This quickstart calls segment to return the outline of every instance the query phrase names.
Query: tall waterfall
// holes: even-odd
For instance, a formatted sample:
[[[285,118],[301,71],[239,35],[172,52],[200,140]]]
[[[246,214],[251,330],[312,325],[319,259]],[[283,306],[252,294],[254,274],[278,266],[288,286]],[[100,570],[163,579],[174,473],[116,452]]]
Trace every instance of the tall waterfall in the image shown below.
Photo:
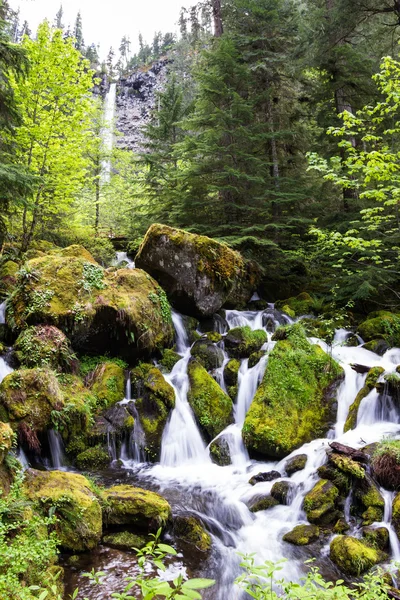
[[[107,183],[110,181],[111,171],[111,153],[113,148],[114,138],[114,121],[116,109],[116,83],[111,83],[110,88],[105,98],[104,107],[104,125],[102,131],[102,136],[104,149],[108,156],[102,163],[102,183]]]
[[[0,324],[5,324],[6,308],[6,301],[4,301],[4,302],[0,304]]]

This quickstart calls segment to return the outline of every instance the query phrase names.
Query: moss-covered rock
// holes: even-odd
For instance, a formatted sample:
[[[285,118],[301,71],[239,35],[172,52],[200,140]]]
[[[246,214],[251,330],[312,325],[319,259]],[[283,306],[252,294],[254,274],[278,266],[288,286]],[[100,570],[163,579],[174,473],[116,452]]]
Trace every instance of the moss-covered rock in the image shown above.
[[[125,398],[125,378],[124,369],[120,366],[113,362],[107,362],[99,365],[97,367],[90,377],[90,385],[91,391],[97,398],[99,406],[105,408],[109,408]]]
[[[243,439],[250,452],[274,458],[283,458],[302,445],[326,433],[336,416],[336,396],[335,391],[343,375],[343,371],[339,365],[318,346],[309,343],[301,326],[297,324],[288,328],[287,340],[278,341],[270,355],[262,383],[258,389],[244,423],[243,432]]]
[[[197,359],[206,369],[208,371],[216,369],[222,366],[224,359],[224,353],[222,349],[217,346],[212,342],[205,339],[201,338],[193,344],[191,351],[191,355]]]
[[[362,533],[364,539],[367,544],[375,548],[378,548],[382,550],[388,550],[390,545],[389,536],[389,530],[385,527],[364,527]]]
[[[318,540],[320,535],[320,531],[318,527],[314,525],[297,525],[294,529],[287,533],[283,536],[283,540],[294,545],[298,546],[302,546],[310,544]]]
[[[299,471],[304,469],[307,463],[308,457],[306,454],[300,454],[291,458],[286,462],[285,466],[285,470],[288,476],[290,476],[295,473]]]
[[[275,308],[284,312],[289,316],[293,318],[297,316],[301,316],[314,313],[313,308],[315,302],[311,296],[305,292],[301,292],[298,296],[289,298],[284,300],[280,300],[275,303]]]
[[[400,493],[398,493],[393,500],[392,507],[392,524],[395,530],[398,537],[400,537]]]
[[[14,347],[16,358],[23,367],[30,368],[37,368],[48,367],[56,370],[70,372],[76,362],[76,358],[72,351],[68,340],[64,333],[55,327],[47,325],[39,325],[27,328],[22,331],[17,340]]]
[[[153,492],[127,485],[118,485],[105,490],[104,497],[107,503],[107,508],[105,516],[106,521],[106,525],[128,525],[137,527],[140,531],[155,532],[161,527],[163,529],[171,518],[171,508],[168,502],[161,496]]]
[[[55,374],[50,369],[24,369],[13,372],[4,378],[0,385],[0,409],[3,419],[11,424],[15,429],[21,421],[34,432],[42,432],[51,427],[53,411],[60,411],[64,405],[64,398]]]
[[[84,476],[72,473],[56,471],[44,472],[28,469],[24,485],[26,494],[44,514],[48,515],[49,509],[53,509],[57,518],[56,527],[58,538],[62,547],[68,551],[81,552],[93,549],[100,541],[102,533],[102,511],[99,501],[91,489],[89,482]]]
[[[368,342],[374,340],[383,339],[392,346],[400,346],[400,315],[386,311],[380,311],[370,314],[366,320],[359,325],[358,331],[364,341]]]
[[[377,486],[371,477],[367,473],[363,479],[356,479],[354,487],[354,499],[356,504],[353,508],[358,508],[358,512],[360,513],[363,520],[363,525],[367,526],[376,521],[382,521],[384,512],[384,500]]]
[[[232,328],[225,337],[225,346],[229,354],[230,355],[236,358],[244,358],[248,357],[255,352],[259,351],[268,338],[266,332],[263,330],[256,330],[254,331],[248,326]]]
[[[159,362],[162,370],[167,373],[171,372],[176,363],[180,361],[182,357],[178,353],[171,349],[165,349],[162,354],[162,358]]]
[[[350,407],[347,419],[344,427],[344,431],[346,432],[356,427],[357,423],[358,410],[362,401],[371,391],[376,385],[379,378],[384,371],[383,367],[374,367],[370,369],[363,387],[358,393],[355,400]]]
[[[249,510],[254,513],[272,508],[280,504],[278,500],[274,498],[270,495],[265,496],[256,498],[257,499],[253,500],[249,506]]]
[[[136,398],[136,406],[140,420],[146,439],[146,452],[150,460],[157,460],[160,454],[162,434],[170,412],[175,407],[175,393],[172,387],[164,378],[160,370],[152,365],[143,363],[131,372],[131,377],[134,394]]]
[[[333,483],[327,480],[320,480],[304,498],[303,506],[307,516],[307,519],[312,523],[318,525],[329,525],[336,521],[338,515],[336,510],[335,503],[339,495],[339,491]]]
[[[383,356],[388,349],[389,349],[389,345],[385,340],[381,339],[376,339],[378,340],[373,340],[362,345],[363,348],[381,356]]]
[[[107,467],[110,461],[109,455],[107,451],[100,446],[96,446],[87,449],[79,454],[76,458],[76,464],[79,469],[84,470],[99,470]]]
[[[209,552],[211,548],[211,538],[208,532],[204,528],[200,520],[193,516],[178,516],[174,518],[173,532],[175,536],[186,543],[193,546],[198,550],[205,553]]]
[[[148,231],[136,257],[136,265],[150,273],[166,291],[171,302],[184,313],[202,317],[214,315],[223,305],[233,308],[245,307],[258,283],[260,276],[258,268],[252,263],[246,262],[241,255],[227,246],[207,237],[193,234],[159,224],[153,224]]]
[[[291,496],[292,494],[293,486],[290,482],[284,481],[280,481],[274,483],[271,489],[271,496],[277,500],[281,504],[286,505],[290,503]]]
[[[72,249],[52,254],[48,254],[28,261],[23,269],[19,271],[16,290],[7,305],[7,321],[14,330],[20,331],[28,325],[47,324],[56,326],[69,336],[74,348],[84,351],[119,355],[130,360],[169,345],[174,337],[169,303],[163,291],[149,275],[139,269],[122,269],[111,272],[105,271],[92,258]]]
[[[214,463],[220,466],[227,466],[231,464],[231,460],[229,444],[225,436],[222,435],[212,441],[209,447],[209,451],[211,459]]]
[[[365,479],[365,466],[356,461],[352,460],[350,457],[333,452],[329,456],[329,463],[337,469],[350,476],[359,479]]]
[[[366,545],[363,541],[353,537],[340,535],[333,539],[330,546],[330,558],[345,575],[358,576],[370,569],[371,567],[385,559],[385,555],[379,550]]]
[[[11,450],[14,438],[14,433],[12,429],[8,423],[0,422],[0,465],[3,463],[6,456],[10,450]]]
[[[266,353],[263,351],[257,351],[259,352],[255,352],[250,355],[248,365],[249,368],[253,368],[256,364],[258,364],[262,357],[263,358],[264,357]]]
[[[376,446],[372,456],[372,470],[376,479],[380,485],[387,489],[396,491],[400,490],[400,440],[385,440],[376,445]]]
[[[230,387],[238,385],[238,374],[240,367],[241,362],[237,359],[231,359],[226,365],[224,369],[224,378],[226,385]]]
[[[191,407],[200,426],[208,439],[210,440],[217,436],[220,432],[233,422],[233,407],[231,398],[224,392],[218,384],[196,360],[194,360],[188,364],[188,373],[190,385],[188,396],[188,400]]]
[[[101,542],[106,546],[120,550],[125,551],[136,549],[142,549],[146,545],[149,540],[143,535],[138,535],[128,531],[121,531],[119,532],[111,533],[104,536]]]
[[[325,479],[330,481],[337,487],[339,491],[342,496],[347,496],[350,490],[352,481],[351,476],[336,468],[331,465],[323,465],[317,469],[317,473],[321,479]]]

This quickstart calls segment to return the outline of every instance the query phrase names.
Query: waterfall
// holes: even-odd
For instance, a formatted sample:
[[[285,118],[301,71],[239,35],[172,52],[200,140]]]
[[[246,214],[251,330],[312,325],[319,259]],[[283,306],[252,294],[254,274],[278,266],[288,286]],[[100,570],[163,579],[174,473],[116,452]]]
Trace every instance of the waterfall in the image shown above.
[[[48,431],[48,438],[52,468],[58,470],[62,470],[65,466],[64,446],[60,433],[52,429]]]
[[[102,129],[102,135],[104,150],[110,155],[113,149],[114,137],[114,123],[116,104],[116,83],[111,83],[110,88],[105,98],[104,107],[104,126]],[[101,177],[102,183],[107,183],[110,181],[111,171],[111,156],[102,162],[102,175]]]
[[[6,301],[4,301],[4,302],[0,304],[0,325],[3,324],[5,324],[6,320]]]
[[[392,560],[398,564],[400,561],[400,543],[397,535],[391,523],[392,515],[392,505],[394,498],[396,494],[380,487],[380,491],[384,499],[385,504],[383,521],[382,525],[386,527],[389,533],[389,539],[392,555]]]
[[[145,462],[146,458],[145,446],[146,446],[145,434],[141,425],[139,415],[136,408],[134,400],[132,400],[131,381],[131,376],[129,371],[126,383],[125,399],[118,404],[131,404],[134,418],[134,425],[132,430],[129,435],[128,440],[124,440],[121,446],[121,454],[120,458],[124,465],[131,468],[135,464],[140,464]],[[116,449],[110,450],[116,454]]]
[[[124,262],[127,263],[126,267],[130,269],[134,269],[135,267],[135,263],[128,257],[127,252],[122,252],[122,251],[116,253],[115,265],[117,266]]]

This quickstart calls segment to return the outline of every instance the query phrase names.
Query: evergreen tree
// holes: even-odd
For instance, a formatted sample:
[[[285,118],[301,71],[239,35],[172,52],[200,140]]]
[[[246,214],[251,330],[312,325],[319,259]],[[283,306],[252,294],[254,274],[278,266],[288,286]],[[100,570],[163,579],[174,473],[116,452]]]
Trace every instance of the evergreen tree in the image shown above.
[[[64,28],[63,19],[64,13],[62,3],[56,15],[55,22],[55,28],[63,30]]]
[[[80,11],[79,11],[76,18],[73,35],[75,39],[75,48],[81,52],[83,51],[84,47],[83,30],[82,19]]]
[[[125,36],[123,36],[119,49],[120,54],[121,58],[122,67],[126,66],[128,62],[129,58],[130,52],[131,43],[129,37]]]
[[[107,56],[106,63],[108,75],[110,79],[113,79],[115,75],[114,68],[115,53],[113,48],[111,46]]]

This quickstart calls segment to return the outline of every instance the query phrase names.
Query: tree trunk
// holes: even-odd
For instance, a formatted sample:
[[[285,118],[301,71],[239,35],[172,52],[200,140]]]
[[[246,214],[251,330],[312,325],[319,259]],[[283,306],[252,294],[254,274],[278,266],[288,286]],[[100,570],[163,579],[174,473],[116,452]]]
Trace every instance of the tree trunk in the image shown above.
[[[221,6],[221,0],[212,0],[212,8],[214,24],[214,33],[215,37],[221,37],[223,33],[222,11]]]

